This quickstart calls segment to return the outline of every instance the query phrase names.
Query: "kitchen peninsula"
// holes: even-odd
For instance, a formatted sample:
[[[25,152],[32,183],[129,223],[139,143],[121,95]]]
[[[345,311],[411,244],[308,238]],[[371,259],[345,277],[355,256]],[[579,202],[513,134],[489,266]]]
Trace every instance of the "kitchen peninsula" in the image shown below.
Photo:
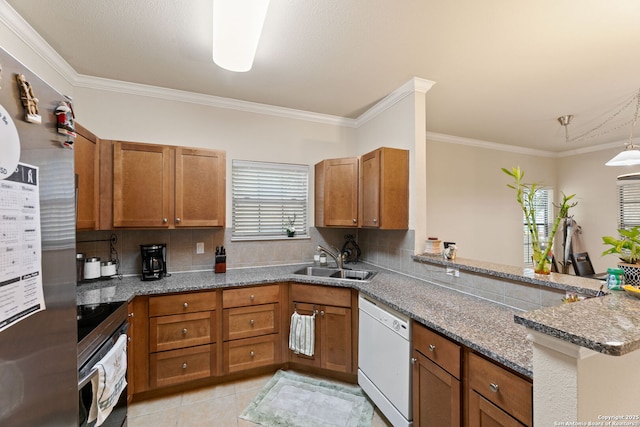
[[[633,384],[629,366],[638,366],[640,339],[640,302],[620,292],[571,304],[560,305],[560,297],[567,291],[595,297],[600,287],[600,282],[568,275],[553,274],[547,277],[536,276],[530,270],[461,259],[451,262],[433,256],[413,256],[415,268],[432,271],[432,278],[420,279],[366,264],[366,268],[378,270],[377,275],[368,283],[297,275],[293,273],[300,265],[279,266],[228,270],[226,274],[207,272],[176,273],[159,281],[143,282],[137,277],[81,285],[78,289],[78,302],[84,304],[113,300],[128,301],[139,295],[153,295],[291,282],[352,288],[410,316],[413,320],[462,345],[534,381],[534,425],[551,425],[555,421],[596,420],[611,413],[636,415],[637,401],[620,397],[640,395],[637,384]],[[471,282],[475,280],[487,284],[493,281],[507,287],[522,286],[551,290],[553,298],[541,299],[550,302],[533,311],[525,311],[447,288],[455,282]],[[582,389],[589,383],[593,388],[591,394]],[[557,359],[561,359],[565,364],[559,368]]]

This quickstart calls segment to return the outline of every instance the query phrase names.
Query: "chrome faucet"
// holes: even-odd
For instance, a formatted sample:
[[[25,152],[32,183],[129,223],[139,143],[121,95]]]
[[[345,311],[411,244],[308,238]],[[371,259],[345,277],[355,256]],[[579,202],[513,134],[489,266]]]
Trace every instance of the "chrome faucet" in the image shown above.
[[[334,247],[334,248],[337,252],[337,255],[335,254],[330,250],[320,245],[318,245],[316,249],[325,253],[329,256],[335,261],[337,266],[339,269],[343,269],[343,264],[344,260],[343,255],[338,249]]]

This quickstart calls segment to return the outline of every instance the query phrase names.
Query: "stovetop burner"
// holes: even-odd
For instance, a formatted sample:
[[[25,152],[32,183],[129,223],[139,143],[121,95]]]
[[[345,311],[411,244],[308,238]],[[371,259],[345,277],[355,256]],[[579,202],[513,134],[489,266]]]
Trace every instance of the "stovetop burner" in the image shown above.
[[[101,303],[97,304],[81,305],[77,306],[78,338],[78,342],[79,342],[88,335],[113,313],[126,303],[122,301],[117,302]]]

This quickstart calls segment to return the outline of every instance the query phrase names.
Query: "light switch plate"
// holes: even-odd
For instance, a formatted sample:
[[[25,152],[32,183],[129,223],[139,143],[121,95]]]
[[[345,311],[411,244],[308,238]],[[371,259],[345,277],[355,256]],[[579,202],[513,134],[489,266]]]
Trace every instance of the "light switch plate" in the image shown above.
[[[196,254],[204,254],[204,242],[197,242],[196,245]]]

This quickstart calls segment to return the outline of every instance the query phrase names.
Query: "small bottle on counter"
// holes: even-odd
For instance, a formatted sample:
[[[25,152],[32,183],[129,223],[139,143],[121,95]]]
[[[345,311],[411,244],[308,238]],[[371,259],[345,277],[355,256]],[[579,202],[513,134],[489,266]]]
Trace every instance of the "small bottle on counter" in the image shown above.
[[[320,262],[320,266],[327,266],[327,259],[326,252],[325,254],[322,250],[319,256]]]
[[[314,254],[314,266],[320,266],[321,251],[317,249],[316,250]]]

